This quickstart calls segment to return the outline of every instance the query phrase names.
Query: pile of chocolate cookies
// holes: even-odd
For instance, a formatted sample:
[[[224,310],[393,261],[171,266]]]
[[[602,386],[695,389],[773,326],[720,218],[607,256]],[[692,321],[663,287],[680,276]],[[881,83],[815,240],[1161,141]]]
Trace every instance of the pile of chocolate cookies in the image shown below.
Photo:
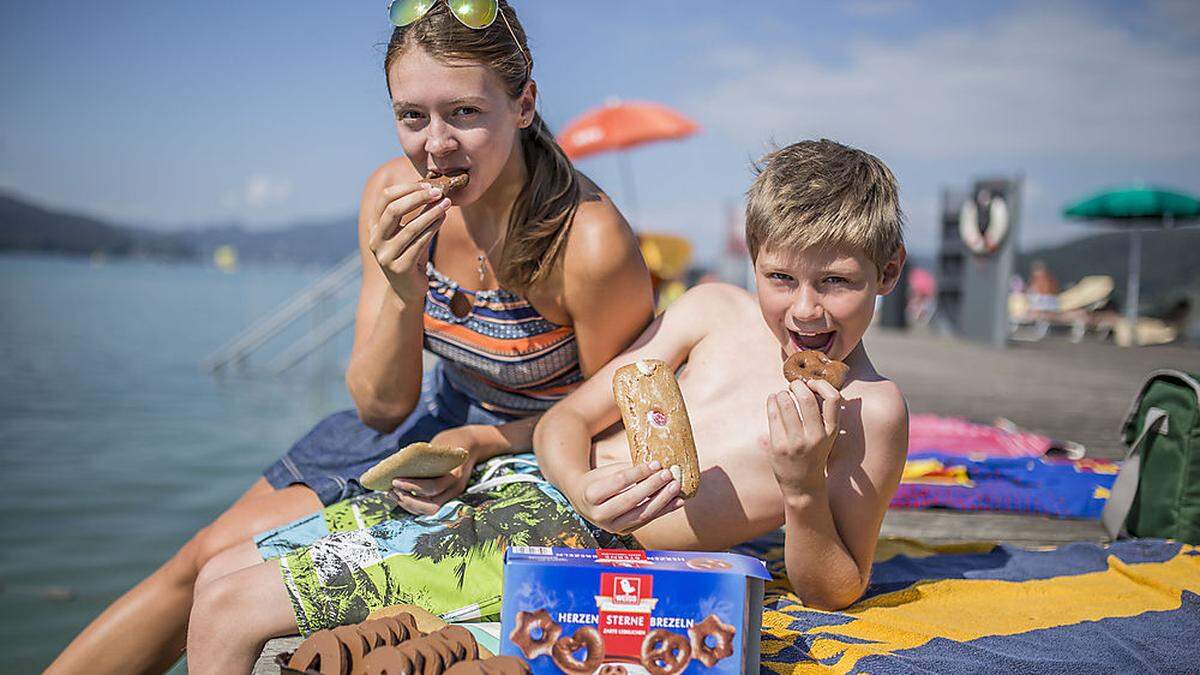
[[[283,654],[279,657],[282,673],[292,673],[330,675],[526,675],[531,671],[524,661],[516,657],[496,657],[480,659],[479,647],[471,633],[461,626],[448,626],[429,633],[421,632],[411,614],[401,613],[396,615],[313,633],[291,655]]]

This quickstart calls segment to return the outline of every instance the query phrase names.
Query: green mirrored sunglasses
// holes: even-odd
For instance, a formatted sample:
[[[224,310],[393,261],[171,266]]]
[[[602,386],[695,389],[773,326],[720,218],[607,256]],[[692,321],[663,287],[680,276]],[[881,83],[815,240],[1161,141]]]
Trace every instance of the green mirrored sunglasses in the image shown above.
[[[396,26],[406,26],[413,23],[425,15],[438,1],[445,1],[454,17],[467,27],[474,29],[485,29],[494,23],[498,13],[498,0],[392,0],[389,4],[389,15],[391,23]]]

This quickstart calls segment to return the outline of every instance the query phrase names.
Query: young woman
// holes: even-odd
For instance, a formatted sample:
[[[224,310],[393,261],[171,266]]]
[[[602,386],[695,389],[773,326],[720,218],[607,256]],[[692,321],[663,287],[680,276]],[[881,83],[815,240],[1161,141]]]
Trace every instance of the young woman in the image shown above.
[[[358,221],[363,277],[347,384],[357,408],[325,418],[216,521],[196,534],[170,561],[108,608],[56,659],[49,672],[153,672],[166,670],[181,654],[198,571],[217,554],[256,535],[341,500],[354,498],[263,537],[262,556],[283,553],[337,527],[337,513],[357,523],[389,521],[426,522],[430,514],[480,507],[490,484],[529,486],[536,469],[525,462],[492,460],[529,450],[537,416],[628,345],[653,317],[651,284],[632,231],[606,196],[574,169],[535,110],[537,91],[524,31],[507,3],[467,3],[460,17],[444,0],[396,0],[391,9],[395,28],[385,58],[385,71],[404,157],[383,164],[367,181]],[[395,482],[396,492],[367,494],[354,480],[362,471],[400,447],[419,440],[467,448],[470,457],[464,466],[441,478]],[[561,541],[587,543],[592,532],[573,521],[563,526],[566,510],[546,507],[545,524]],[[467,186],[446,196],[425,181],[430,175],[468,175]],[[422,346],[440,357],[439,366],[422,376]],[[459,499],[472,476],[489,479],[481,492]],[[215,576],[230,570],[214,563],[205,574]],[[231,569],[249,563],[230,555]]]

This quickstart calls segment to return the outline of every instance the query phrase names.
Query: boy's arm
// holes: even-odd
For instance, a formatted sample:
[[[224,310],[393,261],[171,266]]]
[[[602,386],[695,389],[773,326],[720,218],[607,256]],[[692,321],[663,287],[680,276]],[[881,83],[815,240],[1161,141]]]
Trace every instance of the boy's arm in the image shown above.
[[[796,382],[787,391],[773,396],[767,401],[774,465],[785,503],[785,560],[789,583],[807,607],[831,610],[844,608],[859,598],[867,585],[879,529],[902,472],[907,442],[907,410],[898,389],[891,382],[871,383],[873,391],[854,402],[862,404],[860,428],[839,430],[839,414],[845,405],[838,391],[823,381]]]
[[[726,291],[702,285],[686,293],[647,327],[630,348],[589,377],[579,388],[543,415],[534,432],[534,448],[544,475],[563,492],[585,518],[609,531],[622,532],[630,531],[682,504],[676,497],[679,487],[666,468],[625,462],[593,469],[591,462],[592,438],[619,420],[620,416],[612,394],[612,377],[618,368],[639,359],[661,359],[677,370],[706,332],[715,297]]]

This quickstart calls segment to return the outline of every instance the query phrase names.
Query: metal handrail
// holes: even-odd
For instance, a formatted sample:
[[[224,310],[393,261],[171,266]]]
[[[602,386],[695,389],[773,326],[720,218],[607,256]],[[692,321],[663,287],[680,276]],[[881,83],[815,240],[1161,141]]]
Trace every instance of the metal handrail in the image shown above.
[[[324,299],[335,294],[342,288],[359,277],[361,266],[360,254],[356,251],[338,263],[332,270],[240,333],[203,361],[200,366],[211,374],[221,370],[231,363],[243,361],[254,351],[295,321],[319,306]],[[331,326],[319,331],[322,335],[331,333],[323,338],[321,344],[336,335]],[[318,344],[298,355],[297,362],[319,345]],[[344,312],[336,316],[340,324],[344,319]],[[338,327],[337,332],[344,329],[348,323]],[[306,336],[303,341],[306,345],[311,336]],[[278,357],[274,363],[278,366],[282,357]],[[287,354],[292,354],[296,347],[288,350]]]

